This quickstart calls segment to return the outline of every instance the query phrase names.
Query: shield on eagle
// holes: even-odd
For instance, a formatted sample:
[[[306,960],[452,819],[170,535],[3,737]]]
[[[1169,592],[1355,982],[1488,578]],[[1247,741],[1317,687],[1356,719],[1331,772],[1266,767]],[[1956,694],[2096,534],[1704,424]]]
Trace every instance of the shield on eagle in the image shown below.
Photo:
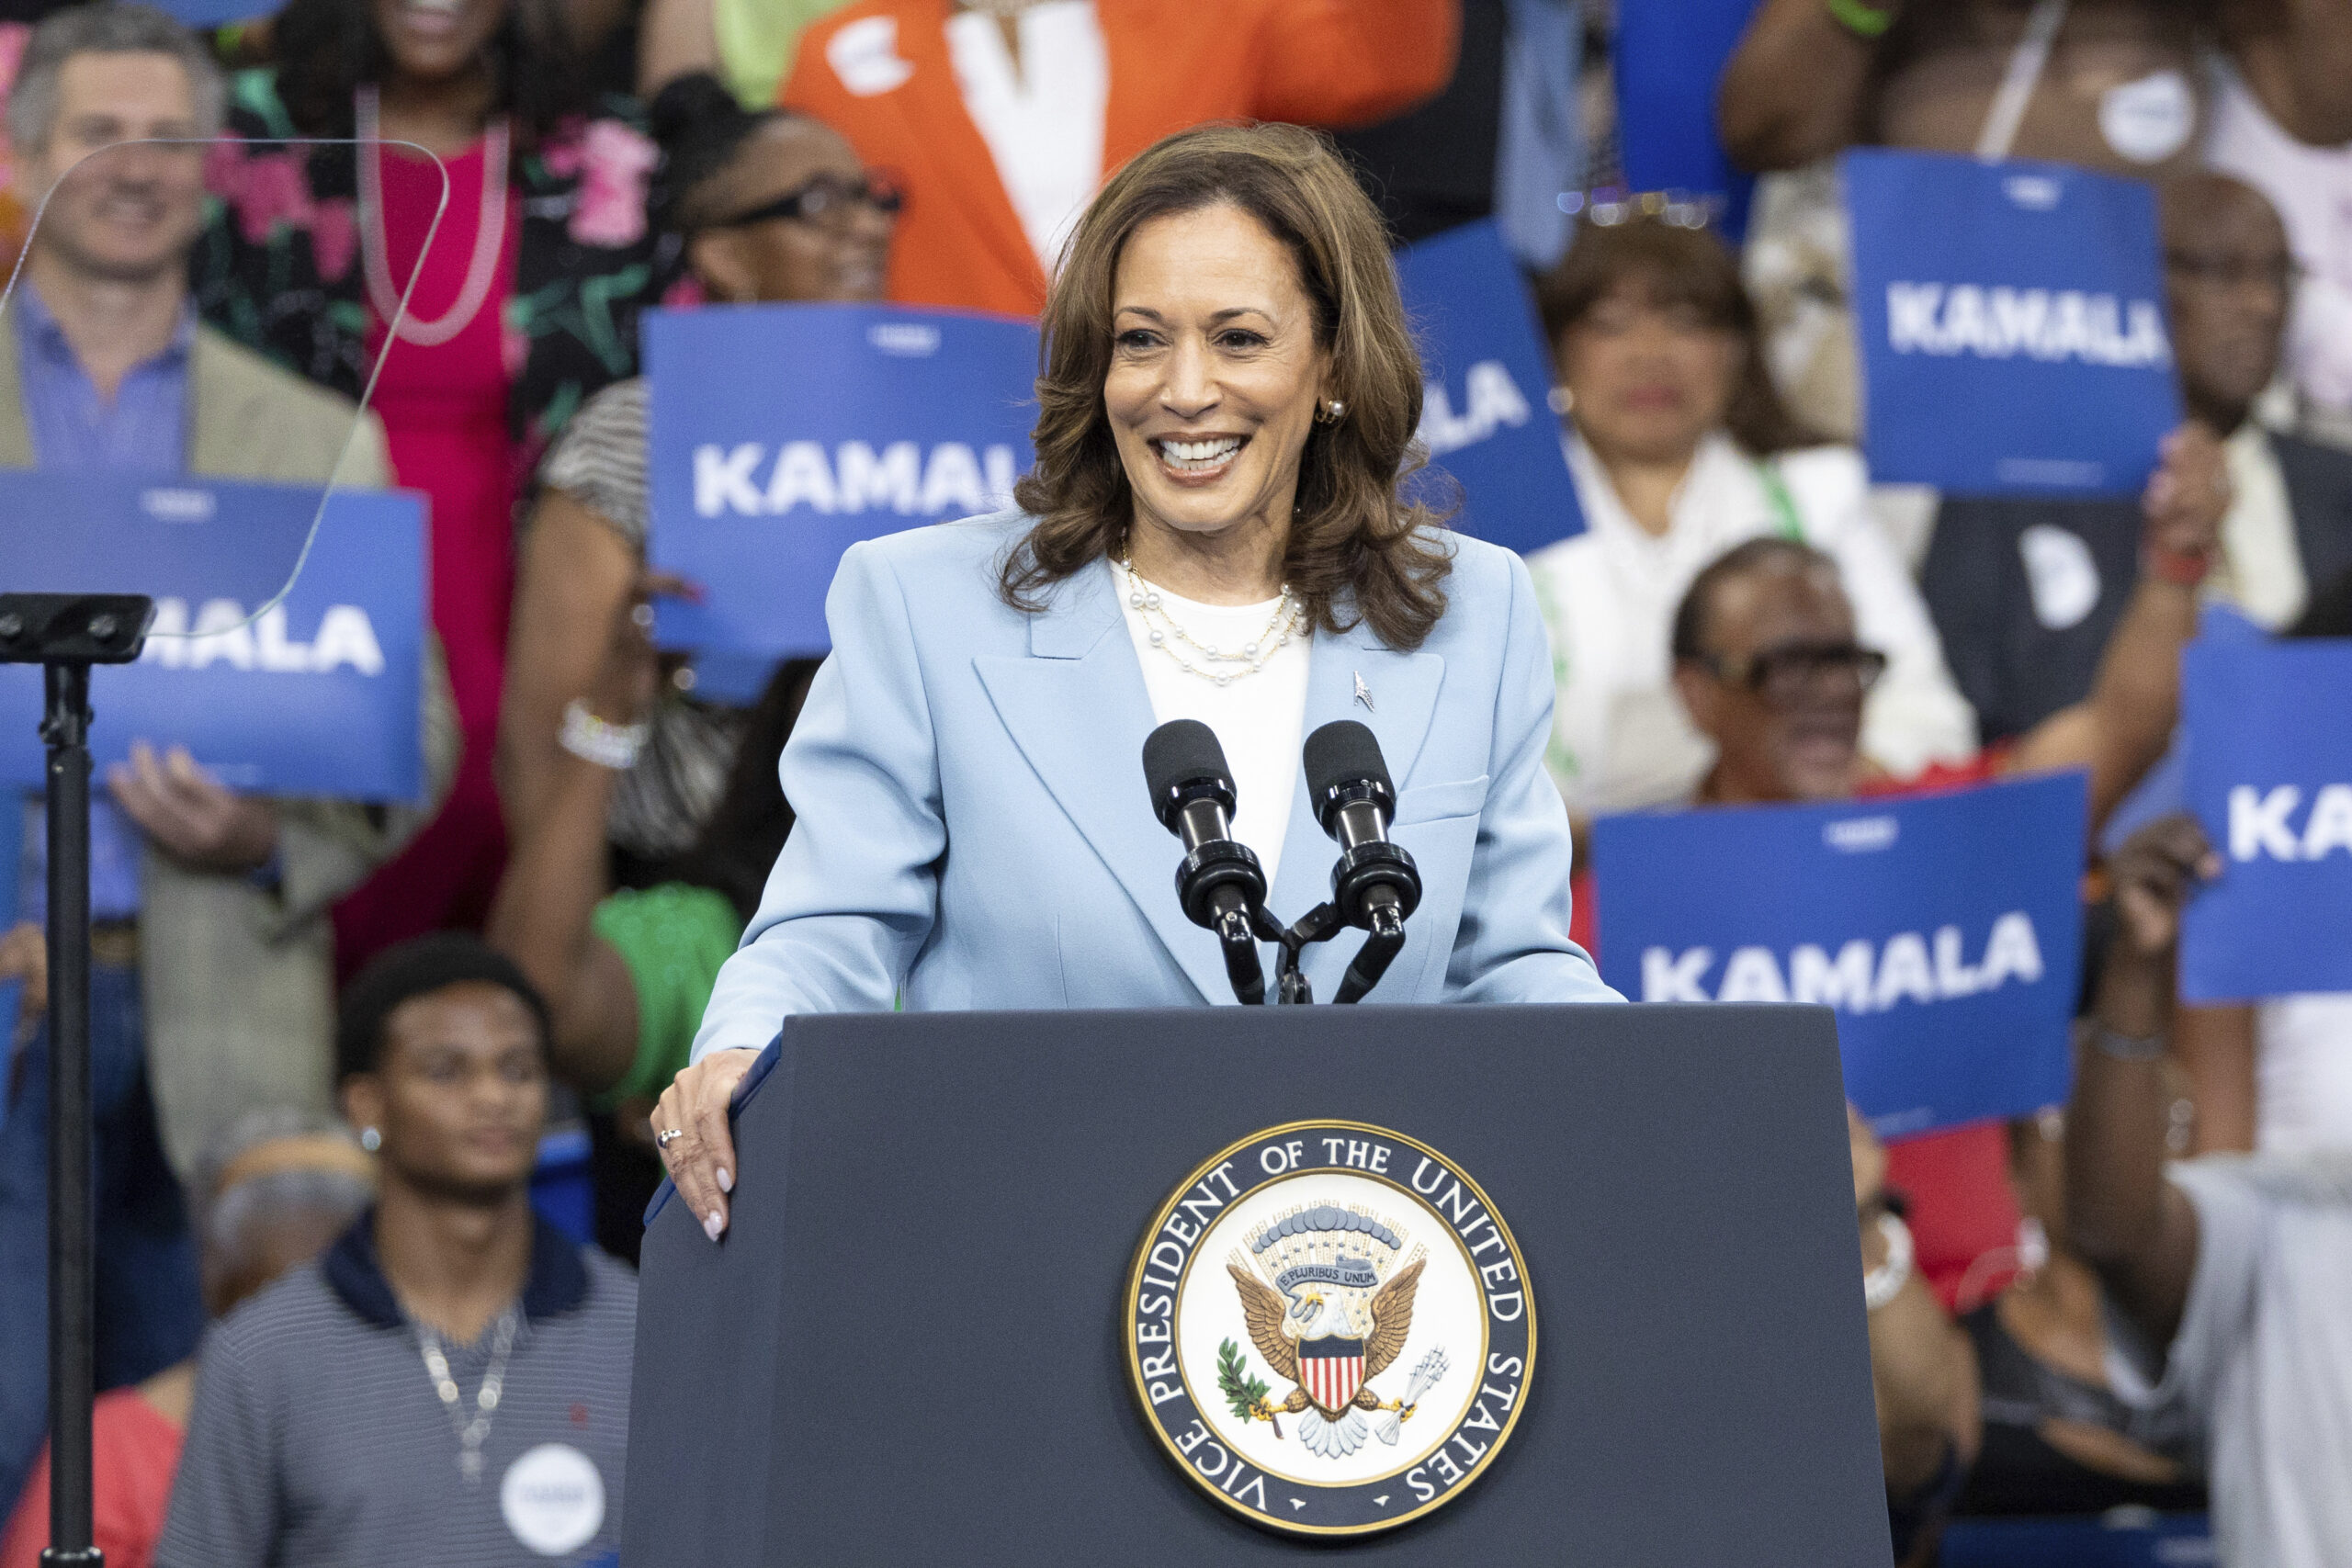
[[[1333,1335],[1298,1342],[1297,1380],[1318,1406],[1334,1414],[1347,1409],[1365,1376],[1364,1340]]]

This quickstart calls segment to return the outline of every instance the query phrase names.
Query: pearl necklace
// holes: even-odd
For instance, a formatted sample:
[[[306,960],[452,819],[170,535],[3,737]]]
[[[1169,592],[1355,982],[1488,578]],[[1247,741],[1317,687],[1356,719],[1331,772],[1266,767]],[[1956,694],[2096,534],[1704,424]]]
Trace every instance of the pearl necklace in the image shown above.
[[[440,319],[429,322],[405,312],[406,291],[393,288],[382,216],[379,90],[368,85],[356,93],[357,136],[362,142],[358,161],[363,262],[370,300],[377,314],[401,340],[421,347],[435,347],[452,341],[475,319],[492,289],[503,253],[508,217],[510,135],[505,117],[492,117],[486,130],[482,198],[473,251],[457,299]],[[427,243],[439,226],[437,215]]]
[[[1183,671],[1224,687],[1235,680],[1257,673],[1290,640],[1297,629],[1299,612],[1289,585],[1284,582],[1274,613],[1263,629],[1238,651],[1223,650],[1191,637],[1165,608],[1159,592],[1137,575],[1129,558],[1114,558],[1115,565],[1126,575],[1129,605],[1142,613],[1150,645],[1161,650]],[[1221,671],[1195,665],[1177,649],[1178,642],[1193,649],[1211,662],[1245,664],[1245,670]],[[1155,615],[1165,626],[1153,625]]]

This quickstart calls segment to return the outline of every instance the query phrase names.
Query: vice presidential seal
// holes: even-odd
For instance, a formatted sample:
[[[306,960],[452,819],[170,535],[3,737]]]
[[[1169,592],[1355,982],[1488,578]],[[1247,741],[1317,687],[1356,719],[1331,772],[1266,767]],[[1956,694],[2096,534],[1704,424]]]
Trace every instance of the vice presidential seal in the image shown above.
[[[1184,1180],[1157,1212],[1131,1268],[1125,1310],[1127,1360],[1146,1419],[1175,1462],[1216,1502],[1271,1529],[1312,1536],[1363,1534],[1394,1527],[1456,1498],[1503,1448],[1521,1409],[1536,1346],[1533,1304],[1518,1246],[1484,1191],[1442,1153],[1396,1132],[1347,1121],[1314,1121],[1267,1129],[1217,1154]]]

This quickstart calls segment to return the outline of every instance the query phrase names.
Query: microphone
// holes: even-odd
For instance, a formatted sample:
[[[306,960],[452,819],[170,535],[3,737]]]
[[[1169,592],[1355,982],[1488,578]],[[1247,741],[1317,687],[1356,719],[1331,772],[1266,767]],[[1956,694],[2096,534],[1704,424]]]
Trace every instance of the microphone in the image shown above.
[[[1245,1004],[1262,1005],[1266,989],[1254,927],[1263,919],[1267,881],[1257,855],[1231,836],[1231,819],[1238,797],[1221,746],[1208,725],[1184,718],[1161,725],[1147,739],[1141,759],[1155,813],[1164,827],[1182,840],[1186,852],[1176,872],[1175,887],[1186,918],[1217,934],[1237,998]]]
[[[1371,933],[1350,967],[1334,1001],[1353,1003],[1372,989],[1404,943],[1404,922],[1420,902],[1421,883],[1411,855],[1387,837],[1396,796],[1375,736],[1360,721],[1340,720],[1322,726],[1306,739],[1302,753],[1310,802],[1318,824],[1342,849],[1332,873],[1332,905],[1341,922]]]

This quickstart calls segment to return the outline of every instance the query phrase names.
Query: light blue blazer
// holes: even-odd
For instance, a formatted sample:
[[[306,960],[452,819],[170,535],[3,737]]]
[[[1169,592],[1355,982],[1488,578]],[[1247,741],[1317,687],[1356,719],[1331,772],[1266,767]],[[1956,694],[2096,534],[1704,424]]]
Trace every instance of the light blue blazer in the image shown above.
[[[998,564],[1035,519],[1013,513],[904,532],[854,546],[843,558],[826,603],[832,644],[781,760],[782,786],[797,817],[740,950],[722,967],[693,1051],[764,1047],[787,1015],[850,1010],[935,1010],[1165,1007],[1235,1002],[1215,937],[1183,917],[1172,884],[1182,848],[1152,813],[1139,758],[1155,716],[1107,568],[1092,565],[1056,586],[1043,613],[1017,613],[997,597]],[[1571,842],[1565,806],[1543,766],[1554,710],[1549,646],[1528,570],[1510,551],[1450,535],[1455,553],[1446,613],[1419,651],[1392,651],[1366,627],[1313,637],[1304,729],[1351,717],[1374,729],[1399,792],[1393,836],[1416,857],[1426,888],[1404,948],[1370,999],[1376,1002],[1620,1000],[1569,937]],[[1331,845],[1300,785],[1269,904],[1286,921],[1328,897]],[[1318,998],[1333,995],[1361,933],[1309,949],[1306,967]],[[1359,678],[1374,705],[1353,700]]]

